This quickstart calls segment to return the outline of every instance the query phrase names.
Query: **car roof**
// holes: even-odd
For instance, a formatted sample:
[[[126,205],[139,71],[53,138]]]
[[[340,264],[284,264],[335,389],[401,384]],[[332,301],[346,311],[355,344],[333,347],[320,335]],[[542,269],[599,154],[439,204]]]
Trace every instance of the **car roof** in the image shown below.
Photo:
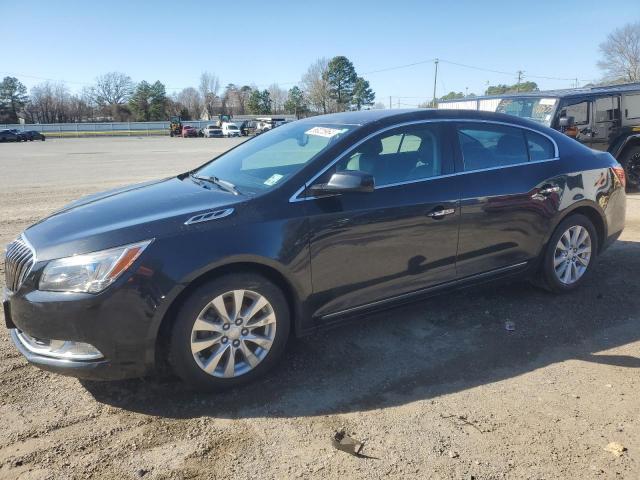
[[[492,95],[478,96],[442,101],[439,103],[445,105],[451,103],[479,100],[492,99],[527,98],[565,98],[591,96],[603,95],[619,93],[640,93],[640,82],[615,85],[583,87],[582,88],[562,89],[517,93],[507,93],[499,95]]]
[[[539,124],[516,116],[486,111],[453,109],[437,109],[417,108],[415,109],[397,109],[373,110],[337,113],[310,117],[299,121],[304,123],[317,124],[355,125],[362,126],[378,122],[388,124],[434,119],[449,120],[489,120],[521,125],[529,127],[534,126],[539,129],[543,127]]]

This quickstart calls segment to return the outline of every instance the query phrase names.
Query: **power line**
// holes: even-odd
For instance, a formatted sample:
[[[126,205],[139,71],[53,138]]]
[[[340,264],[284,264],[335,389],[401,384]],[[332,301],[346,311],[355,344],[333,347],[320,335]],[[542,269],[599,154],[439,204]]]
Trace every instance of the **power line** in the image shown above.
[[[392,71],[430,63],[434,62],[437,70],[438,63],[442,63],[479,71],[514,77],[522,76],[523,71],[514,71],[514,72],[499,70],[461,63],[439,58],[430,58],[432,59],[420,60],[415,62],[372,70],[363,73],[363,75],[368,75]],[[3,71],[3,74],[46,81],[59,82],[79,85],[90,86],[94,83],[51,78]],[[576,86],[578,81],[585,82],[590,82],[594,79],[581,79],[574,77],[570,78],[564,77],[557,77],[528,73],[525,77],[549,80],[570,81]],[[296,85],[300,81],[288,81],[286,82],[273,82],[270,84],[261,84],[255,86],[257,87],[267,87],[272,84],[283,85]],[[188,87],[176,87],[166,86],[166,90],[181,90]],[[243,82],[235,82],[240,84]]]
[[[504,75],[517,76],[518,71],[512,72],[497,70],[481,67],[466,64],[440,59],[440,63],[445,63],[461,67],[481,71]],[[527,74],[526,76],[529,78],[537,78],[550,80],[571,81],[576,81],[575,77],[571,78],[555,77],[533,74]],[[577,79],[578,80],[584,82],[591,82],[593,79]]]

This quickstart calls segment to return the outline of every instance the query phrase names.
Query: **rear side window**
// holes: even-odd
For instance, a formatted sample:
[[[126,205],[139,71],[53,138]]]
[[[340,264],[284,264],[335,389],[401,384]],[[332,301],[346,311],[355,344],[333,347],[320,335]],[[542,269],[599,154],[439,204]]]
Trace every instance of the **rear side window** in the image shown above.
[[[525,163],[529,161],[529,157],[525,140],[524,130],[518,128],[491,124],[458,125],[458,138],[464,162],[464,171],[469,171]]]
[[[525,131],[530,161],[535,161],[551,159],[555,157],[555,149],[553,143],[547,138],[541,135],[531,131]]]
[[[603,97],[595,100],[595,122],[599,123],[613,121],[620,118],[619,115],[619,97]]]
[[[640,119],[640,93],[635,95],[628,95],[623,98],[625,117],[627,119]]]

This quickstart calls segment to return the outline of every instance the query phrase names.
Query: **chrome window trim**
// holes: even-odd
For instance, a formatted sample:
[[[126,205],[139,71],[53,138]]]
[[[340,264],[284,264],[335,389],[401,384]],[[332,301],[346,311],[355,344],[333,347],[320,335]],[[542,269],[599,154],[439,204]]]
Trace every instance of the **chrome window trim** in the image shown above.
[[[453,122],[460,123],[464,122],[473,123],[484,123],[501,125],[528,130],[543,136],[550,140],[554,147],[554,158],[524,162],[514,164],[467,171],[458,172],[420,179],[411,180],[384,185],[375,187],[375,190],[434,180],[444,178],[480,172],[548,162],[559,160],[559,150],[556,141],[549,135],[533,128],[502,121],[474,119],[427,119],[400,123],[385,127],[372,133],[355,143],[348,149],[333,160],[301,186],[289,199],[289,203],[300,202],[310,200],[314,200],[320,198],[315,196],[303,197],[299,197],[316,179],[360,145],[375,136],[390,130],[401,127],[415,125],[430,123],[436,123]]]

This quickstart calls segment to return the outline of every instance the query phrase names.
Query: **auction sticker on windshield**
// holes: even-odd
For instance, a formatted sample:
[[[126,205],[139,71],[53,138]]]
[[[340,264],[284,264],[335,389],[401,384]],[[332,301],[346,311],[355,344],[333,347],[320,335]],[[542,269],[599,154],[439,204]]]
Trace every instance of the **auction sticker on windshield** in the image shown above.
[[[324,127],[318,127],[316,126],[306,131],[305,134],[310,135],[319,136],[329,138],[331,138],[337,135],[346,131],[346,129],[339,129]]]
[[[272,176],[267,179],[264,183],[264,184],[268,186],[272,186],[276,184],[279,180],[283,178],[283,175],[279,174],[273,174]]]

